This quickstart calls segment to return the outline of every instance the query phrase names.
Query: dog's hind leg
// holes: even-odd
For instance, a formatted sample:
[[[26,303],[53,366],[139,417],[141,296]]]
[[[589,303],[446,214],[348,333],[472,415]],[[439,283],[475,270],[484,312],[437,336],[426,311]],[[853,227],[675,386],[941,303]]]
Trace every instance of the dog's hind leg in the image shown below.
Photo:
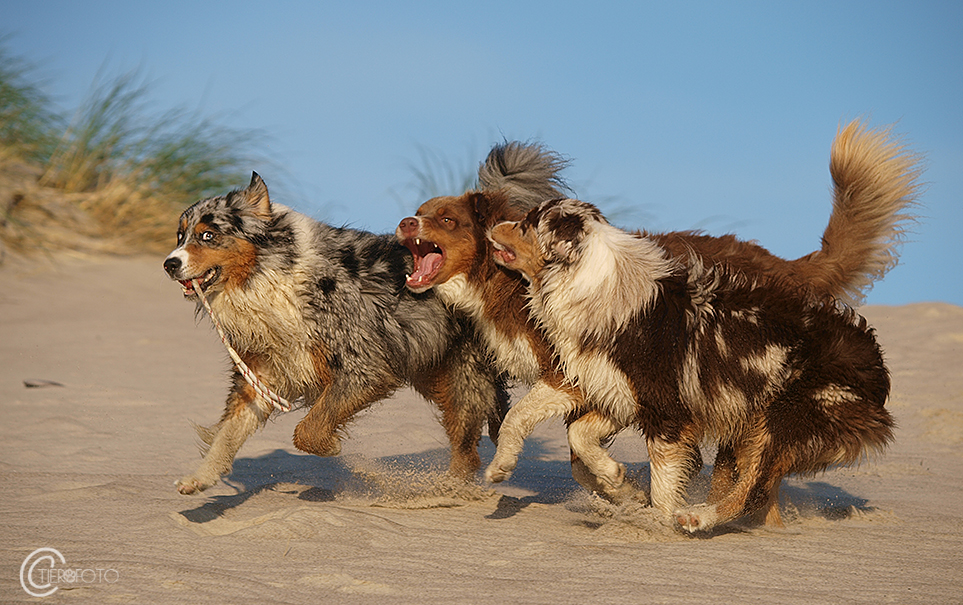
[[[709,492],[705,501],[711,504],[719,501],[732,489],[738,477],[734,447],[729,443],[719,443],[718,450],[713,469]]]
[[[499,433],[498,445],[495,456],[485,472],[485,480],[495,483],[506,480],[517,465],[517,460],[522,451],[525,438],[532,432],[537,424],[550,418],[564,416],[581,406],[583,399],[579,390],[570,387],[566,388],[554,386],[540,379],[532,388],[529,393],[518,402],[508,411]]]
[[[342,429],[358,412],[387,397],[402,385],[398,384],[375,384],[366,389],[354,388],[350,385],[336,383],[327,386],[308,412],[295,428],[293,442],[296,448],[302,451],[323,457],[336,456],[341,452],[341,437],[339,433]]]
[[[780,528],[786,527],[782,519],[779,506],[779,491],[782,481],[782,475],[776,480],[770,482],[768,497],[764,505],[751,514],[751,520],[754,524]]]
[[[481,465],[478,448],[483,426],[488,420],[490,433],[495,432],[493,440],[497,439],[498,424],[506,413],[509,397],[503,380],[496,376],[494,368],[485,360],[469,355],[462,359],[451,360],[443,366],[421,373],[412,380],[412,386],[427,399],[437,405],[441,412],[441,421],[450,442],[451,452],[449,472],[452,476],[466,480],[472,479]],[[493,417],[497,419],[495,426],[491,426]]]
[[[702,462],[698,447],[698,437],[692,432],[685,432],[675,440],[669,441],[653,435],[647,435],[646,439],[651,467],[651,480],[650,495],[653,506],[667,513],[671,513],[685,504],[685,494],[689,479],[699,471]]]
[[[501,426],[509,409],[511,396],[508,390],[506,375],[500,375],[496,380],[496,395],[497,399],[495,408],[490,410],[487,420],[488,434],[490,440],[497,448],[498,442],[498,436],[500,432]]]
[[[764,521],[767,525],[781,527],[782,523],[778,508],[778,491],[783,477],[792,469],[794,457],[791,448],[782,448],[778,450],[764,419],[759,417],[753,427],[733,446],[735,465],[738,470],[738,477],[729,491],[713,502],[689,507],[681,507],[674,512],[676,520],[683,529],[690,532],[707,530],[746,515],[753,515],[753,519]]]
[[[568,428],[568,438],[572,456],[572,466],[573,476],[583,487],[616,503],[634,499],[644,504],[648,503],[648,496],[625,479],[625,466],[613,460],[602,443],[607,443],[614,435],[624,428],[612,418],[596,410],[592,410],[572,422]]]
[[[179,492],[186,495],[202,491],[214,485],[221,476],[230,473],[235,455],[246,440],[267,418],[271,412],[270,404],[260,401],[254,391],[239,374],[235,374],[234,386],[227,400],[224,414],[218,424],[210,428],[197,427],[199,436],[207,446],[201,465],[195,472],[178,480],[175,484]]]

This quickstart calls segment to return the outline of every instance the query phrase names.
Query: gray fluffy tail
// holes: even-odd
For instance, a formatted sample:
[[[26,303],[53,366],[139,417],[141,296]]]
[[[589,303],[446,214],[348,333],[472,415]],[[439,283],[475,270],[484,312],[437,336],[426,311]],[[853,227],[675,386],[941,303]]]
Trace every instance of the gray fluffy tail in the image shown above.
[[[568,161],[558,154],[536,143],[524,143],[516,141],[506,142],[494,146],[479,168],[479,188],[485,190],[501,190],[506,193],[511,203],[517,207],[527,210],[534,207],[545,200],[568,196],[569,188],[559,174],[568,165]]]

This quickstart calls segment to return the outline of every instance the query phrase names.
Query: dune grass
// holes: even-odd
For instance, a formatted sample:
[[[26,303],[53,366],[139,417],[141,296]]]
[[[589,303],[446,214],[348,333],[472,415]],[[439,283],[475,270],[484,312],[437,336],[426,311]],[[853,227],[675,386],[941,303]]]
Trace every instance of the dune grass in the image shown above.
[[[427,147],[419,145],[417,149],[420,163],[408,163],[407,168],[413,179],[408,188],[414,190],[415,198],[423,200],[442,195],[456,195],[460,193],[477,187],[478,173],[477,160],[474,154],[468,153],[467,160],[457,165],[452,159],[444,156],[440,153]]]
[[[0,239],[9,247],[25,253],[35,249],[77,248],[116,252],[160,251],[171,246],[174,222],[185,206],[197,199],[226,191],[245,181],[265,136],[255,130],[240,130],[221,125],[215,119],[181,109],[157,112],[149,104],[149,87],[137,70],[108,78],[98,75],[81,105],[68,120],[57,113],[37,82],[29,65],[8,53],[0,41]]]
[[[17,154],[25,159],[39,161],[49,156],[56,142],[57,116],[49,110],[51,104],[49,99],[37,85],[28,79],[33,67],[20,58],[11,56],[0,47],[0,149],[10,152],[15,150]],[[0,38],[0,46],[4,42]]]

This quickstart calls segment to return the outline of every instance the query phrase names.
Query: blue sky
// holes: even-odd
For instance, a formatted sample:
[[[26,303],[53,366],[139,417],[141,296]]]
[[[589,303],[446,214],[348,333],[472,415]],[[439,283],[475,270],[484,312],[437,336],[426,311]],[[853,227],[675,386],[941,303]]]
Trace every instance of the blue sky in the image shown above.
[[[712,233],[734,232],[792,259],[816,249],[830,211],[829,149],[839,123],[865,115],[873,125],[892,124],[926,160],[920,222],[903,249],[901,263],[869,294],[868,303],[895,304],[939,300],[963,305],[963,207],[963,2],[500,2],[127,2],[6,0],[0,32],[8,34],[7,48],[37,65],[51,95],[65,108],[75,108],[99,73],[119,74],[139,67],[151,81],[150,96],[159,108],[189,107],[237,128],[263,130],[270,139],[261,152],[270,162],[250,167],[263,175],[275,199],[324,221],[386,233],[421,203],[411,184],[421,148],[440,155],[462,170],[473,170],[492,144],[504,138],[540,141],[571,159],[566,176],[580,198],[595,202],[621,226],[657,230],[700,228]]]

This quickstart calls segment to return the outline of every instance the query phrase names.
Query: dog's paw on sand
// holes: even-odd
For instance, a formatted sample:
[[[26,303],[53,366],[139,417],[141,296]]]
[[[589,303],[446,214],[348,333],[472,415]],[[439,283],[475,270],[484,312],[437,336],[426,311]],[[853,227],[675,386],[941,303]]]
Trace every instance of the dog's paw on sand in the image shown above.
[[[517,464],[517,458],[509,457],[499,458],[497,455],[486,469],[484,476],[486,481],[490,483],[499,483],[508,479],[511,475]]]
[[[673,514],[676,522],[681,528],[690,533],[706,530],[716,525],[718,516],[715,505],[702,504],[676,510]]]
[[[205,479],[195,475],[189,475],[174,482],[178,492],[183,495],[191,495],[203,491],[212,486],[216,483],[217,478],[211,479]]]

